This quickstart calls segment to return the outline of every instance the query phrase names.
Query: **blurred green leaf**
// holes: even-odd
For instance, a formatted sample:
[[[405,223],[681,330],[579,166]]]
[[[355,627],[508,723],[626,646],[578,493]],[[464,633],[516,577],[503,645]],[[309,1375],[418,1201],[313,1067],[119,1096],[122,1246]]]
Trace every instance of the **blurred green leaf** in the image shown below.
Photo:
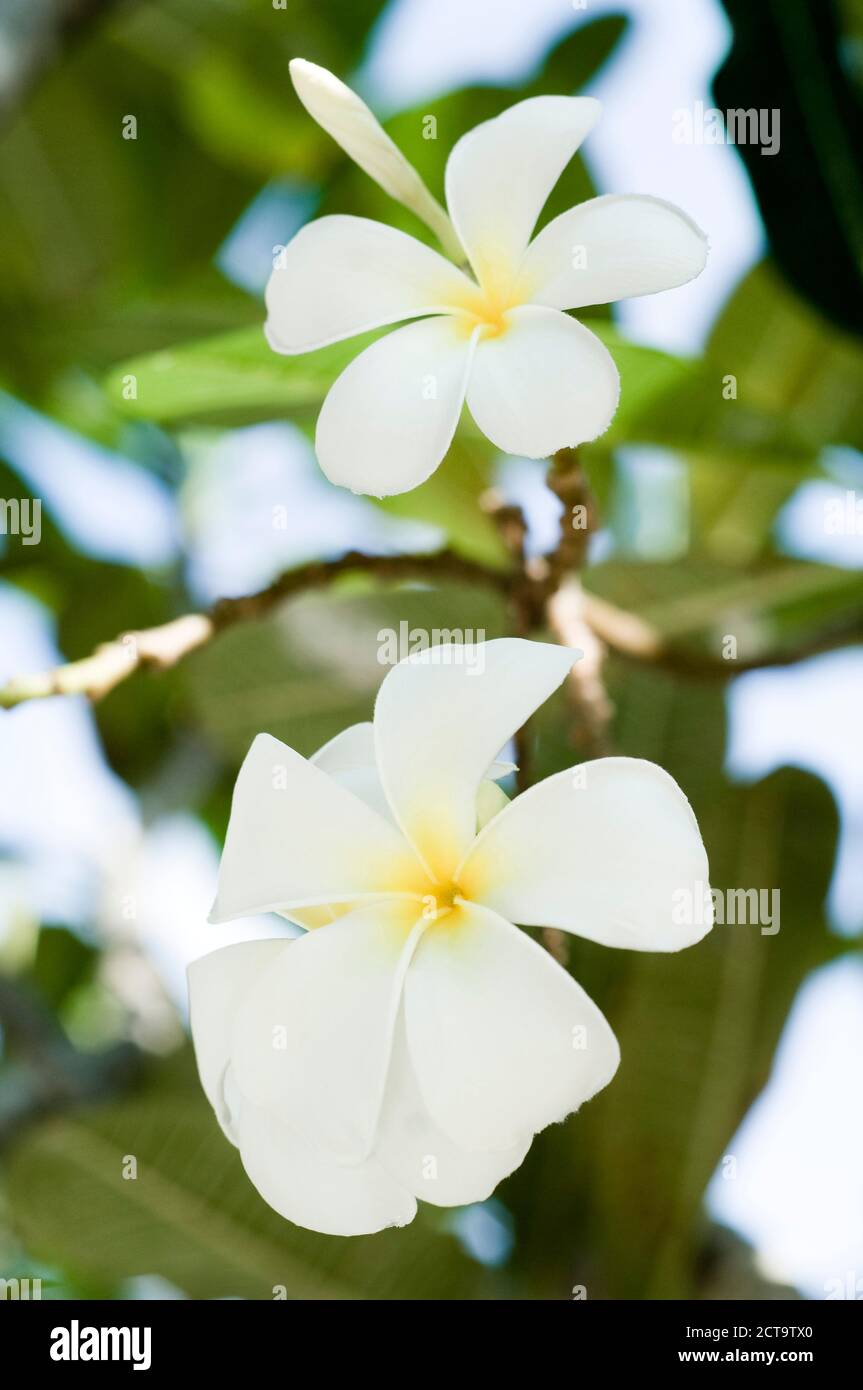
[[[202,157],[178,128],[161,80],[128,54],[121,63],[106,36],[77,49],[68,62],[53,70],[0,139],[0,308],[4,317],[3,374],[21,391],[36,398],[55,371],[80,357],[75,325],[110,322],[114,356],[123,356],[147,344],[137,336],[134,303],[158,294],[164,302],[173,286],[173,336],[187,314],[178,289],[196,263],[195,279],[220,301],[233,294],[206,264],[249,199],[249,187]],[[123,139],[122,124],[127,113],[139,119],[137,140]]]
[[[836,330],[786,287],[769,262],[756,267],[737,287],[715,325],[708,344],[709,359],[737,378],[738,402],[786,420],[788,428],[815,448],[829,443],[863,447],[863,345]]]
[[[506,1197],[517,1221],[512,1277],[534,1297],[566,1298],[572,1285],[585,1284],[590,1298],[688,1298],[708,1294],[714,1233],[701,1210],[706,1187],[743,1118],[768,1078],[772,1058],[794,996],[810,971],[840,955],[845,944],[826,930],[824,907],[838,831],[837,809],[823,782],[799,770],[783,769],[751,786],[731,785],[724,773],[725,710],[723,688],[612,660],[606,664],[606,681],[615,712],[611,733],[615,753],[655,760],[677,779],[693,805],[707,849],[713,888],[780,889],[779,931],[769,936],[756,924],[717,925],[699,944],[672,955],[610,950],[577,937],[567,939],[568,967],[607,1016],[621,1044],[622,1062],[613,1083],[576,1116],[538,1136],[521,1170],[511,1178]],[[537,718],[535,779],[573,764],[578,756],[566,740],[566,703],[561,701]]]
[[[610,690],[618,706],[616,745],[620,752],[652,757],[680,781],[692,801],[708,851],[712,886],[721,890],[740,888],[780,889],[780,931],[768,936],[756,925],[717,925],[699,945],[672,956],[634,954],[627,959],[610,1011],[624,1059],[599,1113],[587,1112],[588,1141],[596,1141],[595,1194],[603,1213],[603,1264],[608,1291],[618,1296],[671,1297],[689,1295],[698,1241],[699,1211],[706,1186],[750,1104],[766,1082],[775,1048],[794,996],[810,970],[836,957],[843,945],[827,931],[823,912],[838,828],[836,807],[822,782],[808,774],[786,768],[751,786],[731,786],[724,780],[715,734],[723,729],[721,695],[650,673],[638,675],[618,669]]]
[[[442,463],[426,482],[409,492],[373,501],[380,509],[396,517],[421,521],[441,529],[453,549],[480,563],[498,567],[506,562],[507,554],[496,526],[480,505],[481,494],[490,486],[495,450],[483,437],[467,439],[457,436]]]
[[[358,581],[360,592],[305,596],[287,604],[266,619],[236,627],[193,656],[186,664],[200,725],[217,746],[238,765],[256,734],[266,730],[307,756],[349,724],[370,718],[377,689],[387,669],[378,659],[380,630],[420,630],[427,634],[436,629],[473,629],[477,640],[499,636],[506,630],[501,603],[493,594],[447,583],[437,587],[368,592],[368,582]]]
[[[191,1056],[185,1053],[154,1065],[146,1086],[118,1103],[81,1110],[37,1127],[10,1150],[6,1160],[6,1177],[15,1229],[32,1253],[48,1256],[78,1277],[115,1282],[135,1276],[159,1274],[194,1298],[238,1297],[270,1301],[277,1286],[284,1285],[289,1299],[459,1298],[492,1296],[493,1277],[462,1254],[453,1237],[442,1233],[434,1215],[423,1212],[409,1228],[351,1240],[316,1235],[285,1222],[266,1205],[245,1176],[236,1150],[224,1138],[202,1093]],[[129,1154],[137,1160],[137,1177],[125,1180],[122,1169]]]
[[[243,66],[228,51],[213,49],[198,59],[187,72],[182,90],[186,121],[203,147],[222,162],[264,179],[281,174],[312,179],[317,172],[324,135],[298,104],[285,72],[277,92],[267,90],[254,70]]]
[[[780,655],[832,631],[838,636],[860,630],[859,618],[863,607],[863,573],[806,562],[773,557],[745,572],[706,559],[667,564],[610,561],[592,568],[584,575],[585,588],[643,619],[676,649],[722,658],[723,638],[729,634],[737,637],[737,658],[743,660]],[[734,675],[734,660],[728,659],[728,676]]]
[[[289,415],[305,415],[316,411],[333,381],[350,361],[381,334],[371,333],[299,356],[282,356],[269,348],[260,325],[182,345],[123,363],[112,371],[105,386],[111,400],[132,417],[168,424],[215,423],[234,425]],[[134,388],[126,387],[129,377],[134,378]],[[134,389],[136,396],[127,399],[129,389]]]
[[[27,975],[47,1005],[58,1011],[72,992],[91,979],[98,961],[98,951],[66,927],[43,925],[39,931],[35,959]]]

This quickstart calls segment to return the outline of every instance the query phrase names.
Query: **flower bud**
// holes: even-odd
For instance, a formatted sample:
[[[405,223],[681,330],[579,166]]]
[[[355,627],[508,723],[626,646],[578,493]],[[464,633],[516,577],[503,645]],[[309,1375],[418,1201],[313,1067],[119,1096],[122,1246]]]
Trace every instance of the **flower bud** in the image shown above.
[[[447,253],[458,262],[464,261],[464,254],[447,213],[430,192],[417,172],[386,133],[368,107],[352,90],[326,69],[302,59],[293,59],[290,64],[290,73],[297,95],[311,116],[362,169],[392,197],[414,212],[437,236]]]

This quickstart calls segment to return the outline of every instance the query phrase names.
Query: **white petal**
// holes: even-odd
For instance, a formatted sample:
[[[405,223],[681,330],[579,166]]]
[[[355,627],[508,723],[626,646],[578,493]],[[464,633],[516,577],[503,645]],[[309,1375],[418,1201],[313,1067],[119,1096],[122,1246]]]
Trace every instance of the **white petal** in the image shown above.
[[[405,1012],[410,1052],[424,1101],[437,1123],[458,1145],[475,1150],[503,1149],[571,1113],[610,1081],[619,1062],[619,1049],[608,1023],[583,990],[541,946],[497,915],[474,905],[465,905],[426,933],[419,945],[405,984]]]
[[[271,736],[260,734],[255,740],[238,774],[225,846],[220,867],[218,894],[209,920],[219,923],[238,916],[310,904],[342,901],[409,890],[416,873],[416,862],[396,829],[328,775]]]
[[[236,1143],[223,1093],[223,1076],[229,1060],[232,1024],[240,1001],[256,979],[272,968],[291,944],[287,939],[269,939],[236,944],[217,950],[191,963],[188,968],[190,1024],[198,1070],[203,1089],[228,1137]]]
[[[324,745],[310,760],[386,819],[395,823],[380,780],[375,761],[373,725],[369,722],[351,726]]]
[[[416,1214],[416,1199],[373,1158],[357,1166],[343,1166],[298,1135],[280,1116],[242,1100],[236,1122],[240,1140],[241,1157],[248,1176],[264,1200],[282,1216],[300,1226],[326,1234],[347,1236],[373,1233],[387,1227],[407,1225]]]
[[[480,784],[477,796],[477,832],[481,829],[502,810],[508,805],[510,799],[506,794],[495,782],[485,779]]]
[[[484,339],[478,346],[467,390],[467,404],[478,427],[505,453],[534,458],[547,457],[562,447],[572,447],[596,438],[606,430],[616,410],[619,394],[619,376],[612,358],[600,340],[584,326],[559,311],[535,305],[525,305],[508,312],[509,327],[500,336]]]
[[[461,138],[452,149],[446,168],[446,196],[450,215],[478,278],[484,281],[516,268],[525,250],[538,216],[560,175],[599,116],[600,106],[595,99],[583,97],[540,96],[518,103],[496,117],[480,124]]]
[[[287,354],[301,353],[401,320],[445,311],[446,306],[473,292],[471,282],[447,260],[409,235],[374,220],[345,215],[326,216],[304,226],[284,249],[271,275],[266,292],[268,341],[276,351]]]
[[[373,725],[370,720],[350,726],[328,741],[309,760],[322,770],[331,775],[366,768],[374,764],[375,751]]]
[[[452,317],[444,316],[405,326],[370,345],[341,373],[327,394],[318,420],[315,447],[321,467],[329,480],[359,493],[385,497],[410,490],[422,483],[438,466],[450,446],[462,408],[474,340],[463,336]]]
[[[288,66],[298,95],[309,113],[371,178],[391,196],[412,210],[437,234],[448,253],[462,260],[463,254],[447,214],[430,193],[417,172],[382,128],[371,111],[357,95],[328,70],[302,59],[293,59]]]
[[[360,909],[291,943],[287,951],[244,998],[234,1018],[231,1064],[242,1094],[253,1103],[283,1115],[307,1140],[345,1162],[361,1162],[372,1150],[383,1098],[404,975],[422,930],[412,933],[421,907],[388,903]]]
[[[560,685],[580,653],[555,645],[505,638],[474,645],[443,644],[409,656],[388,673],[379,691],[374,716],[378,769],[398,823],[434,874],[443,879],[450,877],[476,832],[477,790],[494,755],[527,718]]]
[[[704,269],[709,245],[703,232],[681,209],[660,199],[638,195],[607,195],[585,202],[558,216],[539,233],[524,256],[521,282],[533,303],[565,310],[659,292],[679,286],[696,277]]]
[[[382,785],[376,764],[373,725],[368,722],[351,726],[332,739],[313,755],[310,761],[323,770],[395,825],[395,819]],[[480,828],[507,803],[509,799],[496,784],[497,780],[517,770],[516,765],[510,762],[495,760],[487,770],[477,792],[477,823]]]
[[[458,878],[466,894],[521,924],[559,927],[606,945],[656,951],[675,951],[700,939],[710,927],[695,910],[689,923],[676,921],[687,894],[702,903],[708,883],[708,864],[697,822],[686,797],[672,777],[654,763],[636,759],[607,757],[552,776],[516,798],[479,836]]]
[[[486,1152],[467,1150],[458,1146],[432,1119],[422,1099],[408,1047],[404,1019],[402,1012],[394,1045],[390,1076],[376,1154],[381,1164],[415,1196],[436,1206],[452,1206],[485,1201],[504,1178],[522,1164],[533,1135],[527,1132],[514,1147]]]

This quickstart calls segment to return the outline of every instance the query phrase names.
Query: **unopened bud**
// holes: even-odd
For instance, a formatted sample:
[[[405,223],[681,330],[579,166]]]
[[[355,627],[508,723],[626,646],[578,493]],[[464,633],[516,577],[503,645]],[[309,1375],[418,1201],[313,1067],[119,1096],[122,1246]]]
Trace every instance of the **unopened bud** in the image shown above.
[[[360,167],[392,197],[414,212],[436,234],[447,253],[459,263],[464,260],[464,253],[447,213],[430,192],[417,172],[383,129],[369,108],[352,90],[326,69],[302,59],[293,59],[289,66],[294,87],[303,105],[312,117]]]

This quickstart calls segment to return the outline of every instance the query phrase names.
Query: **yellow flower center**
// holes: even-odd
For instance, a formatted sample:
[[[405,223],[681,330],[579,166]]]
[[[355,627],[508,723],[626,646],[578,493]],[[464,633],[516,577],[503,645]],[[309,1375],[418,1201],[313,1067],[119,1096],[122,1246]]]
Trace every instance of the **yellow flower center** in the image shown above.
[[[479,283],[466,289],[453,300],[452,307],[459,328],[465,337],[470,337],[478,328],[481,341],[502,336],[510,326],[510,310],[528,301],[530,296],[528,287],[509,265],[487,258],[479,269]]]
[[[457,905],[457,900],[463,896],[458,884],[453,881],[440,884],[435,884],[432,891],[423,896],[423,916],[430,921],[436,921],[449,914]]]

